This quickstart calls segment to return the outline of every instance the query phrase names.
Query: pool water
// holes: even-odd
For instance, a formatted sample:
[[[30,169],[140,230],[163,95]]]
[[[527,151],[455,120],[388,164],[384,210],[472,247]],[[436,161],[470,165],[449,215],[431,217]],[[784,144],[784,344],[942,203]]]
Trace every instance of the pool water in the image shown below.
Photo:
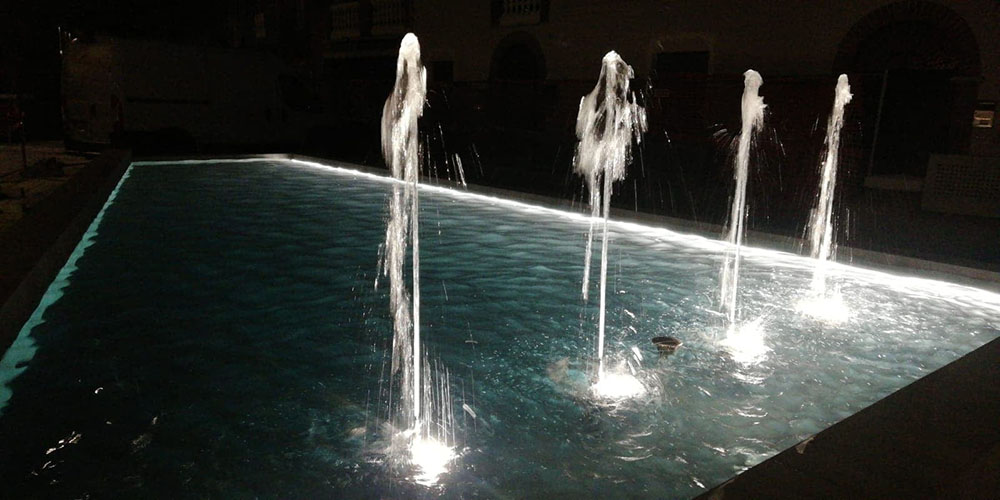
[[[1000,335],[1000,296],[951,284],[836,266],[829,277],[852,313],[848,321],[835,325],[803,317],[795,307],[810,289],[811,263],[793,255],[754,249],[746,251],[740,282],[741,317],[760,326],[749,347],[722,343],[727,333],[716,307],[722,245],[712,240],[628,224],[611,225],[606,352],[613,367],[630,360],[647,393],[615,404],[593,399],[587,388],[595,351],[597,303],[579,298],[587,223],[584,217],[441,189],[426,188],[421,195],[422,334],[430,360],[449,372],[458,456],[435,486],[422,485],[384,454],[386,407],[392,397],[387,378],[391,329],[386,285],[375,286],[390,182],[344,170],[281,160],[133,165],[0,364],[0,469],[5,493],[17,498],[161,498],[614,497],[689,498],[843,418]],[[649,339],[667,334],[685,342],[676,355],[661,357]]]

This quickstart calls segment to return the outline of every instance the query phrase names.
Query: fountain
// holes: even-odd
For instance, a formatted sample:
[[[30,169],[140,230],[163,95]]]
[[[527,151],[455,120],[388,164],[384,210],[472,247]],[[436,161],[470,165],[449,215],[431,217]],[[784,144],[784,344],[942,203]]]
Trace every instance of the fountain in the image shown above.
[[[632,68],[624,62],[615,51],[610,51],[603,58],[599,79],[594,89],[581,99],[576,126],[578,145],[575,158],[574,170],[585,178],[590,196],[591,216],[588,233],[582,293],[584,300],[588,299],[589,279],[594,225],[603,200],[603,226],[600,289],[600,303],[597,347],[598,351],[598,376],[599,384],[604,375],[604,361],[603,357],[605,326],[608,237],[608,221],[613,182],[624,179],[627,164],[631,162],[631,148],[633,140],[640,142],[642,133],[647,129],[645,110],[638,104],[629,88],[630,80],[634,75]]]
[[[386,232],[383,272],[390,280],[390,308],[393,320],[393,334],[391,372],[394,376],[401,373],[400,402],[397,408],[397,426],[410,429],[402,434],[407,439],[411,462],[421,470],[418,481],[432,484],[453,456],[453,448],[431,435],[448,426],[431,426],[435,406],[446,416],[450,403],[446,378],[433,382],[427,359],[421,353],[420,324],[419,211],[419,179],[420,149],[418,139],[418,121],[423,112],[426,93],[426,72],[421,63],[419,42],[415,35],[408,33],[401,42],[394,88],[384,105],[381,125],[383,154],[394,178],[403,183],[393,183]],[[404,280],[404,264],[408,237],[412,244],[412,304]],[[422,374],[426,383],[421,383]]]
[[[834,256],[835,249],[833,215],[834,192],[837,172],[840,134],[844,119],[844,108],[851,100],[852,96],[847,76],[842,74],[838,79],[832,111],[827,124],[824,159],[821,163],[821,177],[816,206],[812,211],[808,228],[808,239],[812,258],[817,259],[812,282],[810,296],[800,304],[800,308],[804,313],[817,318],[835,322],[843,320],[848,314],[846,308],[836,292],[829,294],[826,289],[827,264]]]
[[[737,320],[737,293],[741,247],[743,243],[747,213],[746,208],[746,194],[750,146],[763,123],[765,105],[758,92],[763,82],[760,74],[751,69],[744,73],[744,90],[742,98],[742,122],[737,151],[734,176],[736,183],[726,234],[726,241],[730,246],[725,255],[722,269],[720,290],[721,308],[731,326],[735,325]]]
[[[592,337],[566,334],[578,325],[578,309],[560,284],[580,276],[564,257],[598,221],[580,214],[426,183],[418,186],[421,151],[415,139],[424,86],[416,38],[410,35],[402,42],[396,89],[385,104],[385,152],[392,179],[336,163],[266,158],[133,164],[0,362],[0,457],[10,497],[31,498],[70,494],[153,496],[181,485],[194,495],[357,498],[619,496],[687,499],[778,452],[997,337],[1000,294],[959,285],[841,265],[835,275],[852,305],[853,322],[817,330],[804,325],[795,305],[813,278],[814,259],[772,250],[743,248],[741,322],[722,342],[705,342],[695,334],[717,324],[718,241],[608,218],[610,184],[623,172],[627,154],[605,155],[599,139],[635,135],[641,124],[638,106],[607,109],[613,98],[630,97],[619,78],[628,66],[614,64],[583,103],[578,166],[583,167],[605,217],[602,271],[606,271],[608,233],[616,234],[619,279],[632,289],[617,302],[638,312],[616,338],[634,345],[632,358],[614,359],[596,381],[565,356],[590,349]],[[393,320],[392,377],[380,377],[374,398],[371,373],[391,365],[368,333],[390,310]],[[385,242],[380,274],[393,289],[380,294],[369,289],[372,248]],[[476,431],[457,460],[454,420],[468,416]],[[453,394],[448,373],[430,352],[439,345],[450,366],[469,370]],[[417,222],[424,223],[424,284],[420,290]],[[642,357],[658,351],[664,356],[655,369],[638,370]],[[442,285],[428,287],[432,252]],[[417,339],[422,290],[424,346]],[[413,283],[408,275],[407,246],[413,245]],[[628,111],[633,129],[612,126]],[[383,401],[392,401],[392,419],[382,419]],[[603,410],[645,392],[618,411]],[[436,238],[427,238],[429,221],[440,228]],[[747,313],[766,306],[766,316]],[[752,126],[740,138],[750,143]]]

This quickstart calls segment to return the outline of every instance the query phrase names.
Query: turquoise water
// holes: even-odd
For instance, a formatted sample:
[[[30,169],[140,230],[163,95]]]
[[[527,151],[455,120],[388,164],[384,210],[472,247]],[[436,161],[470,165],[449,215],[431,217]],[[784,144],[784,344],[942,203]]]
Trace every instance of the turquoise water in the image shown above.
[[[618,405],[593,400],[586,387],[596,339],[596,309],[580,300],[586,219],[432,188],[421,193],[422,334],[431,359],[450,372],[459,456],[435,486],[416,485],[406,467],[393,466],[384,453],[386,406],[392,397],[385,382],[391,333],[386,289],[375,285],[389,184],[365,176],[291,162],[255,162],[134,166],[0,364],[0,473],[12,498],[154,498],[619,497],[682,498],[692,496],[830,425],[999,335],[1000,296],[954,285],[840,267],[831,274],[853,316],[837,326],[802,317],[795,306],[808,290],[812,271],[805,259],[757,249],[746,253],[741,280],[742,318],[761,321],[761,336],[745,351],[721,344],[726,332],[716,306],[722,246],[712,240],[624,224],[611,227],[607,353],[613,366],[629,358],[648,392]],[[663,335],[678,337],[685,343],[675,356],[659,357],[649,339]]]

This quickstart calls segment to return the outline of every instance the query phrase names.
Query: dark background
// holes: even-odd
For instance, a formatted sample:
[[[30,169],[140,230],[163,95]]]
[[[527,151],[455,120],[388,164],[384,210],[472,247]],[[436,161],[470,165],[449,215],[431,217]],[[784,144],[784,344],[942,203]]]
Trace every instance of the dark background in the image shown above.
[[[459,160],[469,182],[583,200],[582,180],[572,172],[576,102],[594,87],[600,57],[568,79],[566,66],[579,64],[551,51],[552,39],[580,40],[581,54],[600,41],[601,20],[609,32],[636,34],[705,7],[689,2],[534,2],[532,11],[511,23],[508,2],[267,0],[141,2],[136,0],[41,0],[10,3],[0,9],[0,93],[21,98],[28,139],[60,139],[63,134],[60,106],[60,32],[85,41],[102,37],[160,40],[187,45],[238,49],[277,56],[321,104],[323,119],[293,144],[209,144],[168,135],[133,145],[138,154],[288,151],[381,165],[378,121],[382,103],[392,87],[396,49],[403,34],[412,28],[424,41],[429,78],[428,103],[421,126],[428,172],[451,177]],[[654,51],[651,61],[631,60],[637,74],[632,84],[648,113],[650,126],[626,180],[616,187],[615,206],[718,224],[723,223],[731,194],[733,145],[739,126],[740,66],[761,68],[766,83],[761,91],[768,105],[767,125],[755,147],[749,196],[750,228],[801,236],[816,195],[819,161],[837,73],[849,74],[855,99],[848,107],[842,142],[838,195],[839,240],[850,245],[996,269],[1000,259],[989,233],[998,231],[993,219],[922,211],[920,192],[866,189],[866,178],[903,175],[922,180],[931,154],[1000,155],[996,129],[978,132],[969,126],[978,91],[996,58],[997,42],[976,37],[969,6],[959,15],[950,1],[848,2],[860,13],[832,56],[827,48],[810,49],[810,38],[777,39],[773,26],[804,26],[799,31],[830,38],[821,16],[828,3],[755,13],[750,5],[724,3],[704,14],[730,26],[735,15],[748,18],[739,30],[714,35],[745,42],[747,54],[768,52],[768,60],[712,49]],[[447,34],[474,21],[469,13],[482,10],[495,43],[483,44]],[[355,5],[358,18],[345,26],[335,13],[341,4]],[[955,243],[946,248],[921,236],[927,226]],[[482,78],[467,78],[469,58],[489,65]],[[986,18],[998,15],[1000,2],[973,2]],[[391,3],[397,20],[386,30],[384,8]],[[588,7],[597,17],[613,11],[622,19],[587,19]],[[830,58],[834,64],[824,72],[814,69]],[[648,5],[656,6],[656,16],[647,16]]]

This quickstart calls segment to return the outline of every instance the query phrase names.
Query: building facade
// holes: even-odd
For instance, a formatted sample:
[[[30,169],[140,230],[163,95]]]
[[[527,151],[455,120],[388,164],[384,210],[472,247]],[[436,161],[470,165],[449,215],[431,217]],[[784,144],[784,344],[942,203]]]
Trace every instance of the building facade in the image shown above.
[[[567,164],[571,159],[573,126],[580,97],[594,87],[603,54],[613,49],[632,65],[650,118],[650,143],[669,142],[682,163],[701,165],[718,163],[720,145],[738,129],[742,72],[751,67],[762,74],[765,82],[761,92],[769,108],[769,124],[787,169],[780,182],[810,184],[838,73],[849,74],[855,98],[849,107],[844,157],[852,164],[857,186],[868,176],[901,175],[923,178],[933,155],[1000,156],[1000,128],[984,117],[993,115],[1000,97],[1000,4],[992,0],[824,0],[809,2],[777,2],[761,0],[334,0],[236,0],[242,11],[234,29],[242,39],[287,50],[314,76],[334,109],[354,129],[372,131],[392,81],[399,39],[409,30],[419,35],[431,88],[429,113],[453,144],[475,143],[499,164]],[[658,161],[654,146],[647,153]]]

